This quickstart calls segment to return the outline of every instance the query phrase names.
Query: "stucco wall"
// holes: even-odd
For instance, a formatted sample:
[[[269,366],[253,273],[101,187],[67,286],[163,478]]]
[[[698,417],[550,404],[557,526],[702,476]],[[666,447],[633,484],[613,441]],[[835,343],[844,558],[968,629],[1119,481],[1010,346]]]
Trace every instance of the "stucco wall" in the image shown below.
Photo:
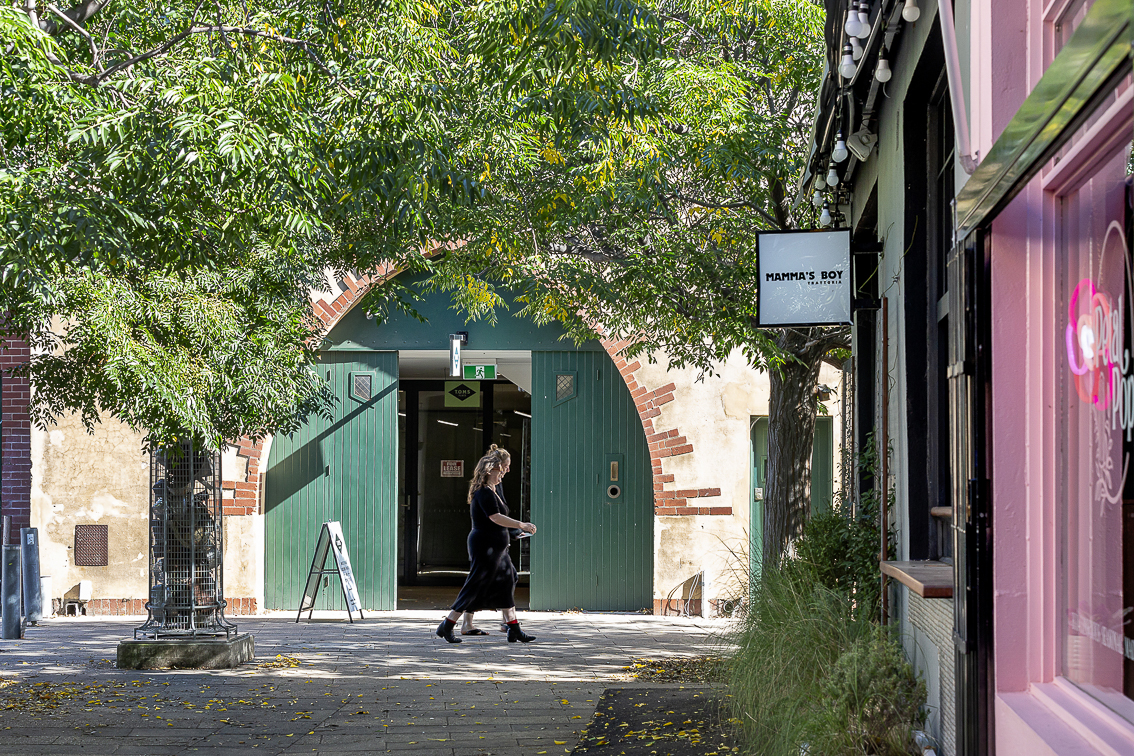
[[[142,438],[122,423],[109,419],[95,426],[93,434],[88,434],[77,416],[67,416],[49,431],[31,430],[32,483],[30,522],[41,531],[41,573],[52,577],[53,599],[76,594],[80,580],[91,580],[94,599],[142,598],[148,592],[146,551],[148,547],[147,522],[149,462],[142,450]],[[72,563],[75,526],[81,524],[108,524],[108,565],[104,567],[77,567]]]
[[[148,515],[149,457],[143,450],[143,437],[108,415],[88,434],[77,416],[67,416],[47,431],[31,430],[31,525],[40,529],[41,549],[41,574],[52,577],[52,599],[77,598],[80,580],[92,581],[91,614],[144,614],[144,603],[148,598]],[[235,491],[231,487],[223,491],[226,510],[224,572],[226,597],[230,599],[230,613],[245,613],[262,604],[263,529],[260,515],[229,515]],[[76,524],[107,524],[108,565],[103,567],[75,567],[73,551]],[[230,447],[222,457],[223,478],[247,480],[249,460]]]
[[[675,587],[703,570],[707,584],[704,594],[711,604],[721,598],[736,598],[746,571],[751,497],[751,430],[753,418],[768,414],[770,381],[767,374],[751,369],[738,350],[722,365],[716,375],[702,377],[699,370],[689,368],[668,370],[662,354],[655,364],[642,364],[633,374],[639,383],[648,388],[673,384],[673,400],[659,406],[659,413],[652,418],[654,430],[678,429],[692,451],[662,459],[665,478],[672,477],[664,486],[676,492],[719,490],[719,495],[710,497],[712,510],[731,509],[728,515],[655,516],[654,610],[673,610],[678,604],[661,605]],[[841,435],[841,372],[825,364],[821,369],[819,382],[837,389],[825,406],[835,422],[836,455]],[[673,598],[684,595],[679,587]]]

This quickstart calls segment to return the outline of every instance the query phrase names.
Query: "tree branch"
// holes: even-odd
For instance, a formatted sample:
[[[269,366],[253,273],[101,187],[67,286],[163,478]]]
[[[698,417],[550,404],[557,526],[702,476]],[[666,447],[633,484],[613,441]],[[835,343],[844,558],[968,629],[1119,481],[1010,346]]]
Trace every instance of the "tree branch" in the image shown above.
[[[237,34],[263,38],[295,46],[303,50],[326,75],[333,75],[321,59],[311,48],[307,41],[269,33],[255,28],[214,25],[208,26],[194,26],[187,30],[176,35],[155,49],[126,60],[93,77],[92,85],[97,85],[119,72],[134,65],[162,54],[191,35],[218,32],[222,34]]]
[[[111,0],[85,0],[59,14],[65,18],[65,26],[58,24],[53,21],[47,23],[42,27],[45,33],[53,37],[68,27],[73,28],[79,27],[111,3]]]
[[[92,63],[96,68],[100,68],[98,48],[90,34],[81,26],[53,4],[49,3],[47,7],[50,11],[60,17],[64,23],[84,37],[88,42],[92,57]]]
[[[716,203],[704,200],[688,197],[679,193],[674,193],[674,198],[684,202],[712,209],[727,209],[746,208],[752,210],[767,222],[773,225],[777,228],[785,228],[778,220],[756,205],[748,201],[742,201],[731,203]]]

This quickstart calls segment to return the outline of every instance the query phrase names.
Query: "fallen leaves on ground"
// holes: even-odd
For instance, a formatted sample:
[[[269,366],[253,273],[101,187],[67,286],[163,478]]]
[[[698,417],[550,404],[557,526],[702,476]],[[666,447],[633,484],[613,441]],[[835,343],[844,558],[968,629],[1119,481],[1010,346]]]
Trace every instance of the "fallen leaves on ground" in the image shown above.
[[[139,688],[150,683],[137,682],[108,684],[102,683],[57,683],[47,682],[31,683],[5,680],[0,686],[0,709],[20,711],[26,713],[43,713],[52,711],[67,703],[84,704],[88,707],[108,705],[112,702],[126,703],[126,688]],[[139,702],[147,696],[143,694],[133,699]]]
[[[689,657],[674,657],[658,659],[642,658],[631,659],[631,665],[625,668],[629,678],[645,682],[668,683],[705,684],[725,681],[724,658],[717,656],[704,655]]]
[[[274,660],[263,662],[257,665],[260,668],[293,668],[300,665],[300,661],[297,657],[281,654],[277,654]]]

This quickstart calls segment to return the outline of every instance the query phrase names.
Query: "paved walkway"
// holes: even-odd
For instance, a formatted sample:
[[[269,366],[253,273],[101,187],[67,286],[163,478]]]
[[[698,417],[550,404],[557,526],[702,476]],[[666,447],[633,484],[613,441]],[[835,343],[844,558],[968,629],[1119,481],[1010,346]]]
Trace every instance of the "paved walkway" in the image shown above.
[[[445,756],[496,754],[511,756],[570,753],[605,687],[626,684],[630,658],[712,654],[729,625],[724,621],[613,614],[521,612],[524,629],[539,639],[530,645],[509,644],[485,612],[482,627],[493,634],[450,646],[432,634],[441,611],[400,611],[372,614],[352,625],[341,614],[296,624],[291,616],[238,618],[240,631],[255,634],[257,661],[236,670],[139,672],[114,669],[115,647],[142,619],[56,619],[28,628],[26,640],[0,642],[0,735],[0,753],[27,756],[125,754],[163,755],[400,753]]]

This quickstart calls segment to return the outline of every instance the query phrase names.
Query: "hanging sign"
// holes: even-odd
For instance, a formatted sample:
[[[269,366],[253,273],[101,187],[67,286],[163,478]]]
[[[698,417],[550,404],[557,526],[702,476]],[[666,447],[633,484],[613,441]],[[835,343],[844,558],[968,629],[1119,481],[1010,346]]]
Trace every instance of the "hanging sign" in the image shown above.
[[[495,364],[465,364],[463,367],[463,378],[471,380],[495,380],[497,377]]]
[[[336,521],[323,522],[313,560],[301,599],[297,622],[301,618],[303,611],[308,611],[309,620],[313,611],[319,588],[326,575],[337,573],[348,612],[348,617],[353,624],[353,612],[357,611],[363,619],[361,604],[351,565],[348,551],[340,523]],[[334,568],[326,569],[326,560],[329,553],[334,559]]]
[[[765,327],[834,325],[851,324],[852,301],[850,237],[849,229],[826,231],[768,232],[758,235],[758,325]]]
[[[456,407],[461,408],[479,408],[481,404],[481,393],[479,381],[446,381],[444,385],[445,407],[450,408]]]

